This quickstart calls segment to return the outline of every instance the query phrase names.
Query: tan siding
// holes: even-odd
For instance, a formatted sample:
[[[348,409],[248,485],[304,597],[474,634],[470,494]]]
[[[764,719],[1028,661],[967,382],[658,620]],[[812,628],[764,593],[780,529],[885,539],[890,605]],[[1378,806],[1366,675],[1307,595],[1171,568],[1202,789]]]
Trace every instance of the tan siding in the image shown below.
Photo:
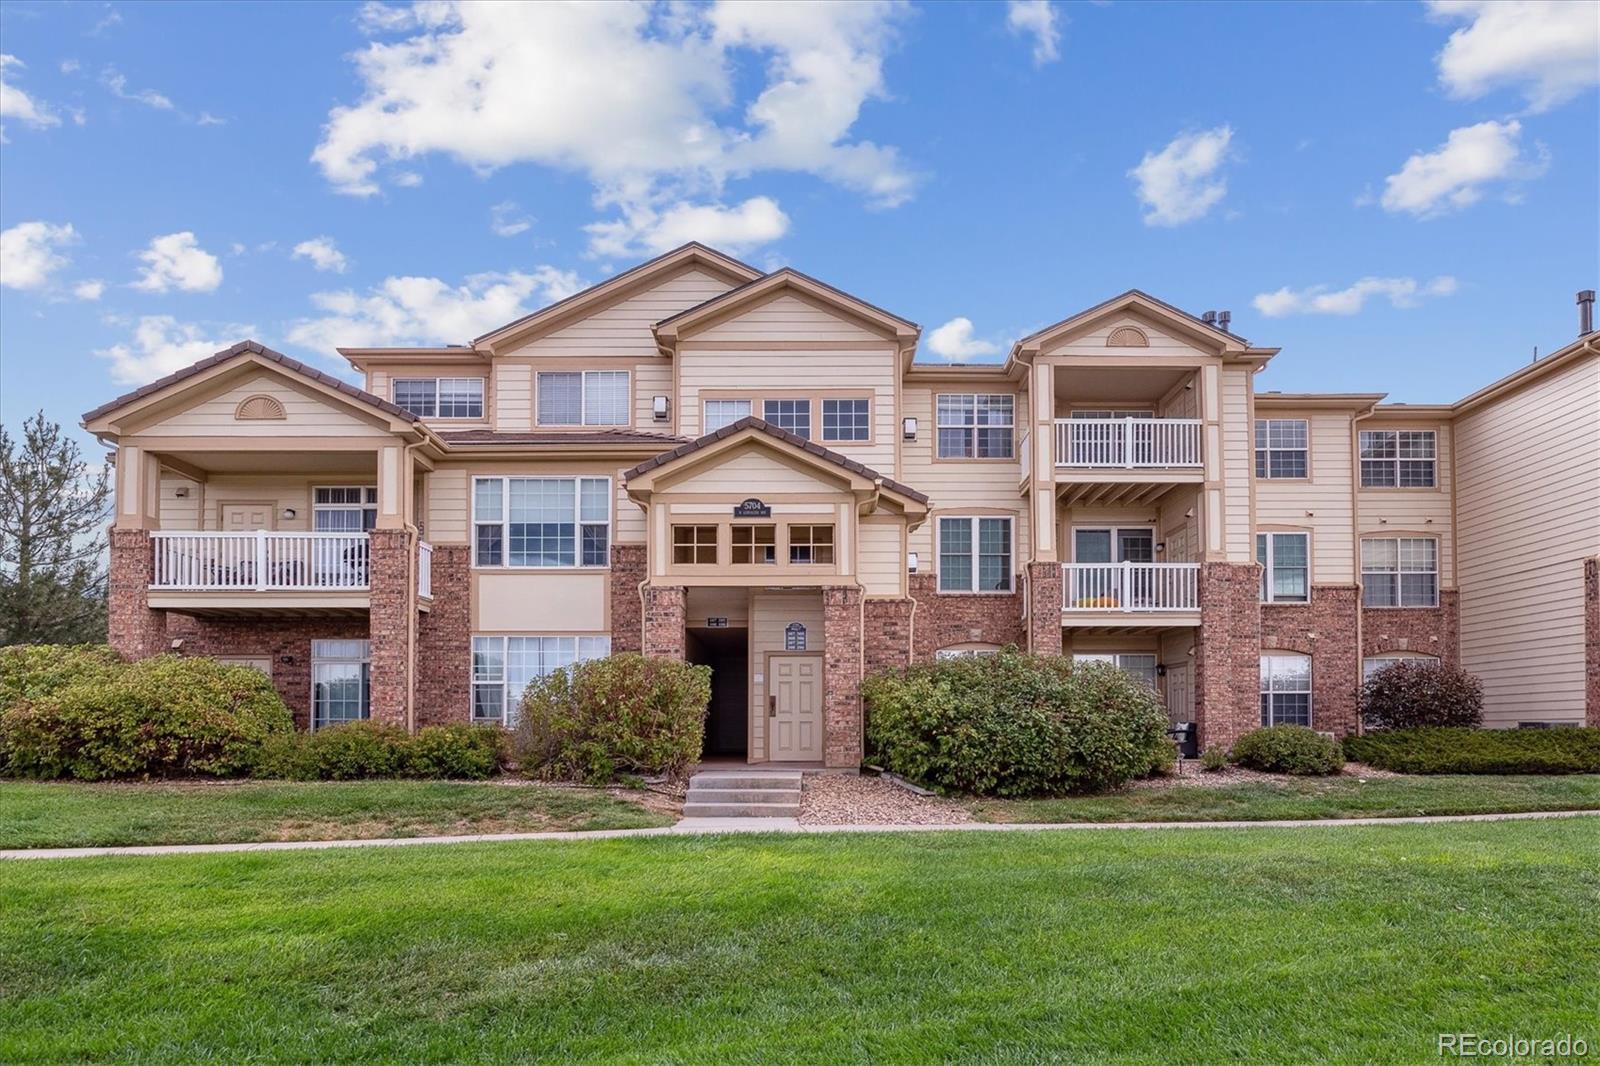
[[[1261,529],[1275,528],[1306,529],[1311,532],[1312,582],[1320,584],[1354,584],[1358,577],[1354,543],[1354,509],[1351,415],[1340,412],[1258,411],[1257,418],[1302,419],[1308,421],[1310,478],[1306,480],[1260,479],[1256,481],[1257,526]]]
[[[899,597],[905,594],[906,564],[902,548],[904,524],[899,518],[872,519],[868,518],[859,522],[859,578],[867,596]]]
[[[268,475],[212,475],[204,485],[204,508],[202,529],[214,530],[220,529],[222,505],[232,502],[272,501],[276,514],[276,529],[282,531],[304,531],[312,529],[312,486],[373,485],[373,475],[341,475],[331,474],[309,478],[304,476],[292,477]],[[285,508],[296,511],[294,519],[284,517]]]
[[[747,496],[778,492],[840,492],[840,482],[824,479],[790,465],[763,449],[748,445],[744,450],[673,483],[670,490],[673,495],[692,493],[714,493]]]
[[[172,530],[197,530],[201,528],[201,485],[179,474],[164,470],[160,481],[159,504],[159,522],[161,528]],[[179,491],[186,493],[182,498],[177,495]]]
[[[471,630],[475,633],[606,633],[608,626],[608,586],[604,572],[567,570],[537,573],[523,572],[485,571],[475,574],[476,594],[472,597],[473,611]]]
[[[532,384],[533,374],[531,366],[525,363],[496,362],[494,369],[493,403],[494,407],[494,429],[504,432],[528,431],[533,428]]]
[[[902,482],[930,496],[930,508],[937,514],[986,513],[1002,512],[1014,515],[1014,553],[1018,571],[1029,557],[1030,536],[1028,502],[1019,493],[1021,462],[936,461],[935,395],[940,392],[980,391],[999,392],[1007,390],[917,386],[906,386],[903,392],[904,415],[918,419],[918,439],[902,444]],[[911,533],[908,549],[919,554],[919,572],[937,573],[937,562],[933,550],[936,521],[930,519]],[[1016,407],[1019,414],[1025,410],[1026,396],[1018,396]],[[1020,456],[1020,438],[1016,447]]]
[[[727,291],[732,286],[699,269],[689,268],[653,286],[539,338],[507,354],[527,356],[590,355],[605,357],[656,357],[657,351],[651,327],[661,320]]]
[[[1591,358],[1459,418],[1456,425],[1457,467],[1456,510],[1461,580],[1461,653],[1464,666],[1484,679],[1487,724],[1509,726],[1521,720],[1584,720],[1584,612],[1581,560],[1600,553],[1600,359]]]
[[[882,341],[882,335],[867,329],[855,322],[789,294],[784,294],[694,334],[694,341],[786,341],[804,338],[837,341]]]
[[[1251,487],[1254,461],[1249,392],[1251,370],[1247,367],[1225,366],[1220,375],[1224,552],[1228,560],[1234,562],[1254,561],[1254,549],[1251,525]]]
[[[621,468],[614,473],[616,496],[616,503],[614,517],[613,542],[625,544],[643,544],[646,540],[647,521],[644,509],[627,497],[626,488],[621,475],[626,471]]]
[[[807,650],[820,655],[824,648],[824,620],[821,596],[818,592],[780,593],[756,591],[752,593],[749,639],[751,680],[750,716],[752,729],[750,757],[755,762],[766,758],[766,682],[765,671],[766,653],[784,651],[784,630],[789,623],[797,621],[807,627]]]
[[[260,374],[229,388],[219,395],[198,402],[187,409],[142,429],[140,433],[152,436],[216,436],[272,438],[314,436],[388,437],[386,430],[354,414],[338,401],[314,396],[291,387],[276,375]],[[240,401],[255,395],[272,396],[283,405],[286,417],[281,420],[236,420],[235,413]]]
[[[1145,319],[1122,315],[1102,322],[1092,330],[1065,343],[1061,343],[1044,350],[1043,355],[1078,355],[1136,357],[1141,355],[1190,357],[1213,354],[1196,347],[1186,340],[1153,325]],[[1133,326],[1143,331],[1149,339],[1149,348],[1107,348],[1106,341],[1112,331],[1124,325]]]
[[[1452,533],[1452,432],[1449,424],[1428,422],[1378,423],[1364,421],[1357,424],[1356,429],[1436,429],[1437,472],[1435,489],[1357,489],[1358,528],[1362,535],[1398,534],[1404,532],[1435,536],[1439,541],[1441,588],[1456,587],[1455,545]],[[1353,481],[1359,481],[1358,472],[1352,472]]]
[[[672,365],[667,359],[658,357],[654,362],[637,364],[633,367],[634,417],[635,428],[646,431],[671,432],[671,422],[661,423],[654,422],[652,404],[654,395],[665,395],[672,399]],[[673,398],[674,405],[678,402]]]
[[[467,469],[460,467],[441,467],[429,475],[427,495],[428,512],[426,526],[429,541],[434,544],[459,544],[470,543],[470,480]]]

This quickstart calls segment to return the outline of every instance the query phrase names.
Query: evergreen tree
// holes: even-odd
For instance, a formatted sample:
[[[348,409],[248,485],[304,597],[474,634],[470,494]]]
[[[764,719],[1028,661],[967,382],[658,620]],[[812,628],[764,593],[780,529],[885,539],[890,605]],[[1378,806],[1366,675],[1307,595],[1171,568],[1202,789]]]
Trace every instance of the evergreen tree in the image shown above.
[[[111,487],[107,469],[92,470],[75,442],[41,412],[24,422],[20,441],[0,425],[0,644],[103,642],[106,638],[106,528],[110,515]]]

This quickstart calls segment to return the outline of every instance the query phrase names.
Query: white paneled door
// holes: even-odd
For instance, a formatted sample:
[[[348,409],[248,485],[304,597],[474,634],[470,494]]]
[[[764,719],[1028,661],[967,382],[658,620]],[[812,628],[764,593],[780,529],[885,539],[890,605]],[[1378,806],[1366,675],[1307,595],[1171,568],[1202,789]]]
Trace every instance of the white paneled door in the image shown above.
[[[771,758],[775,761],[815,761],[823,758],[822,716],[823,702],[823,660],[821,656],[803,655],[776,655],[771,658],[772,682],[769,711],[772,740]]]

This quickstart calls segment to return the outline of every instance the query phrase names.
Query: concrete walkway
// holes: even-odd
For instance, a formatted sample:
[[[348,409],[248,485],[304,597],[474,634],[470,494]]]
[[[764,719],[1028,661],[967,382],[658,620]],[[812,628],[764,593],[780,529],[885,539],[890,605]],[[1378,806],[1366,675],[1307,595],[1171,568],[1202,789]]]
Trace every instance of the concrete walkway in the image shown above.
[[[1509,821],[1600,816],[1600,810],[1411,817],[1248,821],[1059,823],[970,823],[915,825],[803,825],[791,818],[688,818],[672,826],[638,829],[434,836],[341,840],[0,850],[0,859],[49,859],[118,856],[195,855],[223,853],[481,843],[515,841],[574,841],[642,837],[778,833],[811,834],[939,832],[1037,832],[1041,831],[1308,828]]]

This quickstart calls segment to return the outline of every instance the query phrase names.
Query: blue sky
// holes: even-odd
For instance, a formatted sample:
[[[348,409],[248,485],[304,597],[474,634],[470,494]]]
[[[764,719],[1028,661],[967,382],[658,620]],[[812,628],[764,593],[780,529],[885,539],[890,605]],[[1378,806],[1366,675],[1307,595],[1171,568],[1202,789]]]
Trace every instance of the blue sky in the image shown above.
[[[248,335],[328,370],[343,367],[332,345],[461,341],[693,236],[766,267],[789,264],[923,324],[922,360],[998,358],[1015,338],[1134,286],[1192,311],[1231,308],[1236,333],[1281,348],[1262,389],[1381,391],[1412,402],[1449,401],[1574,338],[1573,291],[1600,283],[1600,5],[1570,4],[1000,4],[542,8],[495,6],[8,4],[0,8],[4,90],[0,97],[0,416],[10,425],[38,407],[65,422],[115,394]]]

